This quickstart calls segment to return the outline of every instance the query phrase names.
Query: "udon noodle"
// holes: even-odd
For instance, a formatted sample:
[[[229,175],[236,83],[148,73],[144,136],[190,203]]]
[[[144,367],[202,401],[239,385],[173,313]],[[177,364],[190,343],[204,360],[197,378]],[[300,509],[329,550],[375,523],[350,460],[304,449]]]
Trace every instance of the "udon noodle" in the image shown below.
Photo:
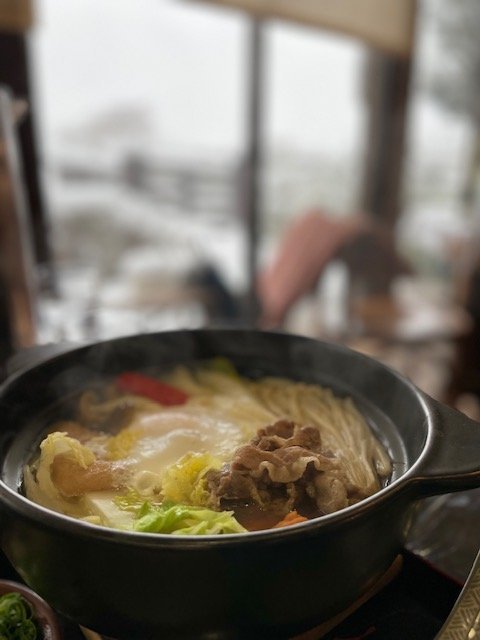
[[[377,492],[391,472],[391,460],[350,397],[338,397],[328,388],[272,376],[254,380],[240,376],[226,359],[217,359],[191,369],[180,365],[162,379],[128,371],[101,388],[85,391],[78,400],[71,419],[52,425],[34,460],[24,470],[24,488],[28,498],[50,509],[99,525],[127,530],[184,535],[240,533],[249,530],[291,525],[342,509]]]

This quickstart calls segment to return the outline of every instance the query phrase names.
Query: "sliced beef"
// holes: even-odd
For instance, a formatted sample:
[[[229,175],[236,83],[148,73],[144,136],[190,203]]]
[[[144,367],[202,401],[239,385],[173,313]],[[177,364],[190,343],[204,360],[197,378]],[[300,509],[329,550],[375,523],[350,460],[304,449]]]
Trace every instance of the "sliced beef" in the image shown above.
[[[264,508],[286,513],[308,502],[322,513],[329,513],[348,505],[346,482],[334,456],[322,452],[320,434],[316,427],[299,425],[285,420],[281,420],[273,424],[260,429],[250,443],[237,449],[231,463],[225,466],[219,471],[213,471],[208,474],[207,481],[212,494],[212,505],[219,507],[229,502],[252,501]]]
[[[257,436],[252,439],[251,444],[265,451],[272,451],[283,448],[294,446],[299,446],[314,451],[320,451],[320,432],[316,427],[310,426],[300,426],[290,421],[284,420],[280,420],[257,431]]]

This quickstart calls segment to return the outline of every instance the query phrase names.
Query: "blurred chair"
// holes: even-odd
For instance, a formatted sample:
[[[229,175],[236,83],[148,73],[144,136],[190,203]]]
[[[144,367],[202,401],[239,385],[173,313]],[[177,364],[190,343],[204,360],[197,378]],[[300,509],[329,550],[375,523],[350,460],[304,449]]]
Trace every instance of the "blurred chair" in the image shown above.
[[[455,285],[457,300],[469,314],[471,319],[471,330],[465,333],[459,342],[459,353],[456,366],[453,374],[449,390],[449,400],[453,403],[458,403],[459,398],[461,404],[468,408],[468,413],[476,419],[480,418],[480,251],[478,247],[478,235],[474,234],[472,238],[462,246],[463,255],[461,273],[457,274]]]

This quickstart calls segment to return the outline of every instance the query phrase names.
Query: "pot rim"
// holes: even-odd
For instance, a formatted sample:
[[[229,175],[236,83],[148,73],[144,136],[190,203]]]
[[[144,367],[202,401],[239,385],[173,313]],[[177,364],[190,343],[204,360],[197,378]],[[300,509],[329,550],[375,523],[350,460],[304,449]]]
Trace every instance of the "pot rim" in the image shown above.
[[[160,548],[208,548],[260,543],[281,542],[292,537],[311,534],[339,527],[345,522],[357,519],[384,503],[395,499],[399,494],[408,493],[422,480],[417,471],[432,450],[434,416],[428,397],[407,378],[390,367],[344,345],[336,344],[284,332],[261,331],[250,329],[193,329],[128,335],[84,344],[49,358],[13,374],[0,387],[0,399],[10,386],[43,364],[50,364],[105,344],[113,344],[137,337],[146,336],[153,337],[186,334],[258,334],[303,340],[307,342],[324,344],[329,348],[345,354],[353,353],[357,359],[372,363],[398,380],[411,392],[422,409],[427,430],[425,441],[420,454],[401,476],[372,495],[355,504],[325,515],[283,528],[217,535],[183,535],[124,531],[90,523],[54,511],[33,502],[7,485],[0,476],[0,501],[5,503],[16,512],[38,523],[61,531],[111,543]],[[412,493],[410,502],[419,496]],[[0,474],[4,461],[0,460]]]

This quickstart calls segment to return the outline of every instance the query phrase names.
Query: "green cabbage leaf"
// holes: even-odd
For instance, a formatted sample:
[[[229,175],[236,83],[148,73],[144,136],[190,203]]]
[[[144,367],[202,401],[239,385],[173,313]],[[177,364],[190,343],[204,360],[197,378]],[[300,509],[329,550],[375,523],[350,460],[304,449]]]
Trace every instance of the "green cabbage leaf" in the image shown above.
[[[145,502],[139,510],[134,525],[134,530],[143,532],[160,533],[180,535],[209,535],[242,533],[247,530],[236,521],[232,511],[217,512],[206,508],[169,503],[155,504]]]

